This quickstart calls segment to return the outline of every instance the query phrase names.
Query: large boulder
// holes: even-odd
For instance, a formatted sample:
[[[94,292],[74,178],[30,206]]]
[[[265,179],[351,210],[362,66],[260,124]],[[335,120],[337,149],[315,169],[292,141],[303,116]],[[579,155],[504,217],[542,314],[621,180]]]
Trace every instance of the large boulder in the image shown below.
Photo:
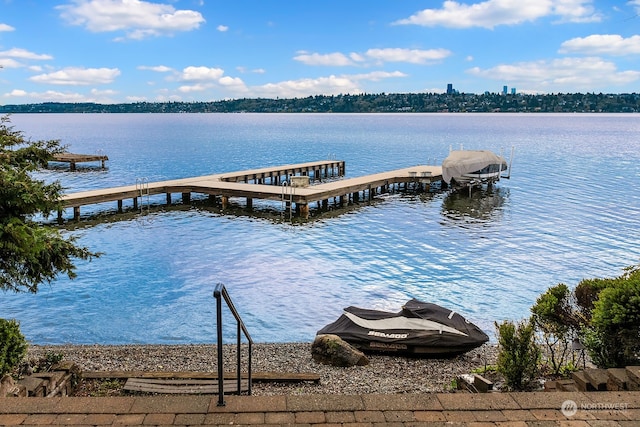
[[[323,335],[317,335],[311,347],[312,356],[315,361],[327,365],[341,367],[362,366],[370,364],[368,358],[361,352],[343,340],[338,335],[327,334]]]

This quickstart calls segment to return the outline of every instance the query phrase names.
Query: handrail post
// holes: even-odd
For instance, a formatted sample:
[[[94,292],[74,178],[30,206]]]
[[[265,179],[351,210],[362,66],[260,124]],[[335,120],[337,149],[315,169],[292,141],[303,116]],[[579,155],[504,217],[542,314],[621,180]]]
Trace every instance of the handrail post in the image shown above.
[[[248,340],[248,394],[251,395],[252,389],[252,346],[253,342],[239,314],[230,298],[226,289],[222,283],[218,283],[213,293],[216,300],[217,336],[218,386],[219,395],[218,406],[224,406],[224,381],[223,358],[222,319],[222,297],[236,320],[237,324],[237,386],[238,394],[241,394],[242,379],[241,372],[241,348],[242,332]]]
[[[216,300],[217,341],[217,353],[218,387],[219,398],[218,399],[218,406],[225,406],[224,395],[224,381],[223,358],[222,347],[223,343],[222,332],[222,309],[220,284],[218,284],[214,292],[214,296]]]
[[[240,370],[241,362],[241,327],[240,322],[237,322],[237,349],[236,353],[237,357],[237,386],[238,394],[240,394],[241,386],[241,374]]]

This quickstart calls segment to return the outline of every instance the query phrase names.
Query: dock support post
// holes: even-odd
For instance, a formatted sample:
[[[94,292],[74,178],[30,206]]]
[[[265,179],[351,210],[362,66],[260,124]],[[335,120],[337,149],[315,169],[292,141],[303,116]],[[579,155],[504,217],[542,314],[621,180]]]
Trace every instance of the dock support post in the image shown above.
[[[133,199],[133,205],[134,209],[138,210],[138,199],[139,198],[135,197]]]
[[[73,209],[73,214],[74,220],[79,220],[80,218],[80,207],[78,206],[74,206]]]
[[[57,219],[58,223],[62,223],[63,221],[63,213],[64,209],[58,209],[57,214]]]
[[[299,213],[301,217],[305,219],[309,219],[309,208],[308,204],[304,203],[306,204],[298,204],[299,208]]]
[[[229,201],[229,200],[228,196],[223,196],[222,195],[221,200],[222,209],[226,209],[228,205]]]
[[[189,205],[191,201],[191,193],[187,192],[183,192],[185,193],[182,193],[182,200],[183,204]]]
[[[167,205],[171,205],[172,199],[171,193],[166,193],[166,203]]]
[[[247,198],[246,200],[246,204],[247,210],[251,210],[253,207],[253,199],[251,198]]]
[[[123,202],[121,199],[117,201],[117,211],[118,213],[122,213],[123,211]]]

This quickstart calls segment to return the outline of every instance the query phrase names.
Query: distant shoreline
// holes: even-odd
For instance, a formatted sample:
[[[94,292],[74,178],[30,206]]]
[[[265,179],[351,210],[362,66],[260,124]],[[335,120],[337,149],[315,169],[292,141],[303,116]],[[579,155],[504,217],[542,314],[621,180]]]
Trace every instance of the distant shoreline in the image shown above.
[[[511,94],[493,93],[477,94],[455,93],[451,94],[433,93],[421,93],[387,94],[378,94],[338,95],[334,96],[320,95],[289,99],[275,99],[261,98],[198,102],[146,102],[111,104],[47,102],[49,103],[0,105],[0,114],[43,113],[304,113],[484,113],[640,113],[640,94],[633,93],[613,94],[576,93],[540,94]]]

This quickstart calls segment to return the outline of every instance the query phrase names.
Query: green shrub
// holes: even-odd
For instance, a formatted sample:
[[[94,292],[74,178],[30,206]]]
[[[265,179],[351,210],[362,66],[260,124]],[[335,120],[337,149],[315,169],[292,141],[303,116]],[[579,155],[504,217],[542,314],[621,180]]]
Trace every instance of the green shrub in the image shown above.
[[[531,320],[516,324],[509,321],[505,321],[501,324],[495,323],[498,337],[499,349],[497,361],[497,370],[504,376],[506,385],[510,388],[516,390],[523,390],[529,388],[536,377],[538,373],[538,363],[540,356],[540,350],[535,342],[535,331]]]
[[[577,335],[580,325],[572,295],[568,287],[562,283],[548,289],[548,290],[537,299],[536,303],[531,309],[533,326],[538,333],[536,337],[545,348],[544,356],[552,374],[557,375],[562,372],[565,364],[575,362],[568,358],[573,354],[572,347],[573,340]]]
[[[624,274],[617,278],[607,280],[607,286],[598,293],[598,297],[593,306],[590,325],[583,333],[585,345],[593,362],[601,368],[618,367],[640,364],[640,266],[627,268]]]
[[[20,330],[19,323],[15,320],[6,320],[0,318],[0,378],[18,366],[25,356],[27,351],[27,342]]]
[[[600,291],[609,286],[611,279],[593,278],[595,279],[582,279],[576,287],[574,291],[575,300],[577,305],[577,309],[582,318],[583,324],[590,324],[592,313],[596,301],[597,301]]]

